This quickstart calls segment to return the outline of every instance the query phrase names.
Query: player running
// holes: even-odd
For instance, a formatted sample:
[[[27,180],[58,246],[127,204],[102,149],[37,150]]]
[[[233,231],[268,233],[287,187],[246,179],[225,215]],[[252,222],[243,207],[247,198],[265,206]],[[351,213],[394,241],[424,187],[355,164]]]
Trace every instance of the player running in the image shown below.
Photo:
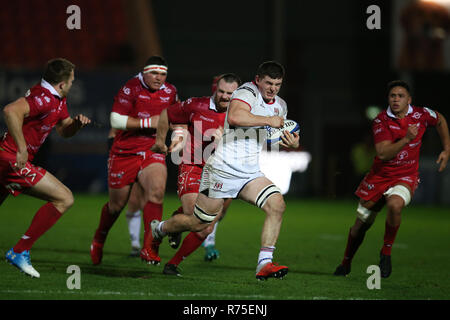
[[[357,218],[349,233],[343,260],[333,273],[338,276],[347,276],[351,270],[351,262],[367,231],[372,225],[379,211],[386,205],[387,213],[385,225],[384,242],[380,254],[379,267],[383,278],[389,277],[392,271],[391,256],[391,250],[401,222],[401,212],[410,202],[419,182],[419,157],[422,138],[428,126],[435,126],[441,140],[444,149],[440,154],[437,160],[440,172],[446,168],[450,153],[450,140],[447,122],[443,115],[430,109],[421,107],[411,106],[411,98],[409,86],[403,81],[398,80],[388,83],[388,97],[389,107],[374,119],[372,128],[373,132],[376,154],[371,170],[361,182],[355,193],[360,199],[357,211]]]
[[[152,56],[147,61],[142,71],[123,86],[115,97],[110,118],[112,128],[118,129],[109,156],[108,165],[109,200],[102,208],[99,225],[95,233],[91,246],[91,258],[94,265],[101,263],[103,252],[103,247],[109,231],[127,202],[133,185],[136,181],[143,195],[145,203],[143,208],[144,228],[144,241],[141,253],[141,259],[149,263],[157,264],[160,260],[158,254],[159,242],[151,240],[149,223],[154,219],[161,219],[163,208],[162,204],[166,185],[167,171],[164,155],[155,153],[149,150],[155,141],[157,124],[161,111],[178,100],[176,87],[166,82],[168,69],[167,64],[162,57]],[[151,246],[154,246],[152,252],[156,256],[149,256]]]
[[[217,90],[211,97],[191,98],[183,102],[171,106],[162,112],[158,125],[156,142],[151,150],[158,151],[165,147],[165,141],[169,126],[169,122],[175,124],[188,124],[188,135],[186,141],[186,147],[183,151],[182,162],[179,167],[178,182],[178,195],[182,203],[180,212],[192,216],[194,212],[194,207],[199,191],[202,170],[206,159],[213,150],[222,136],[226,113],[232,94],[240,84],[240,80],[235,74],[224,74],[217,80]],[[200,232],[191,232],[185,238],[180,248],[171,260],[164,266],[163,274],[181,276],[178,266],[183,260],[198,248],[212,231],[215,223]],[[224,215],[232,199],[227,199],[220,214],[216,217],[215,222]],[[173,151],[169,148],[169,152]]]
[[[7,261],[28,275],[39,278],[40,274],[33,268],[30,258],[30,250],[35,242],[52,227],[73,204],[74,200],[72,193],[63,183],[46,170],[31,163],[39,149],[54,127],[61,136],[65,138],[73,136],[83,127],[92,121],[81,113],[72,119],[68,114],[66,98],[74,80],[74,73],[75,65],[63,58],[59,58],[48,61],[41,81],[30,89],[25,96],[7,105],[3,111],[6,124],[8,129],[0,142],[0,206],[9,194],[16,196],[22,193],[47,201],[36,213],[28,229],[14,247],[7,251],[6,256]]]
[[[225,199],[239,198],[261,208],[266,214],[261,237],[261,246],[256,269],[256,278],[263,280],[271,277],[280,278],[284,277],[288,271],[288,267],[276,265],[272,262],[273,254],[280,230],[285,207],[285,203],[280,191],[260,170],[258,161],[260,153],[266,141],[267,133],[265,126],[277,128],[282,127],[287,113],[287,106],[284,100],[277,96],[282,84],[284,75],[284,68],[278,63],[271,60],[260,65],[256,74],[255,81],[246,83],[241,86],[233,93],[225,122],[225,132],[215,152],[207,161],[203,169],[200,187],[194,210],[194,215],[176,215],[165,221],[152,221],[151,227],[153,237],[159,240],[169,233],[180,232],[187,230],[199,232],[211,225],[222,211]],[[299,135],[286,132],[280,145],[287,148],[297,148],[299,144]]]

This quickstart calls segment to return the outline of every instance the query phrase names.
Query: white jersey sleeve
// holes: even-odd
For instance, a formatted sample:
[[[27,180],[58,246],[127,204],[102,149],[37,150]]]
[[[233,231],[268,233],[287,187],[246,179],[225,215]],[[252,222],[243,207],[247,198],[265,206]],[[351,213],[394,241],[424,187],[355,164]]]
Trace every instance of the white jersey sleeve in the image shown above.
[[[247,83],[235,90],[231,98],[231,100],[238,100],[243,102],[247,104],[250,108],[252,110],[257,102],[257,94],[254,87]]]
[[[288,110],[287,108],[287,104],[282,98],[278,97],[278,102],[280,106],[280,111],[279,116],[285,119],[287,119],[287,114]]]

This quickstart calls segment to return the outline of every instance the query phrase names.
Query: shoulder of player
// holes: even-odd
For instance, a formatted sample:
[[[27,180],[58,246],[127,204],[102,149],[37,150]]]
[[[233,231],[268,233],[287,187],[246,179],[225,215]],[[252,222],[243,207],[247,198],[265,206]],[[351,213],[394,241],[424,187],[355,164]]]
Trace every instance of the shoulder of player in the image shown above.
[[[119,93],[130,97],[135,96],[141,92],[144,88],[138,77],[133,77],[135,78],[130,79],[120,88]]]
[[[372,123],[375,125],[385,122],[389,121],[390,117],[388,115],[386,110],[382,110],[373,120]]]
[[[59,104],[59,99],[53,95],[50,91],[39,84],[36,84],[36,85],[29,89],[25,95],[25,99],[30,103],[31,102],[35,104],[39,107],[52,104],[56,102]]]
[[[241,92],[249,92],[256,98],[258,95],[258,91],[259,93],[257,86],[252,82],[246,82],[238,88],[236,89],[235,93],[238,94]]]
[[[210,97],[205,96],[203,97],[192,97],[187,99],[182,102],[183,106],[188,106],[193,109],[205,109],[209,108],[210,102]]]

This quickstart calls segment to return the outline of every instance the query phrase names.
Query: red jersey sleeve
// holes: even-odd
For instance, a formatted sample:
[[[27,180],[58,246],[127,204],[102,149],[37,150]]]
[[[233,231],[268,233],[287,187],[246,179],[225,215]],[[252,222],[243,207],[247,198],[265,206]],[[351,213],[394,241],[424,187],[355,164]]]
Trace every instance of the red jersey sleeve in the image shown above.
[[[428,108],[424,107],[424,113],[426,124],[427,126],[431,125],[432,126],[436,126],[438,122],[439,118],[438,113]]]
[[[122,115],[129,115],[134,105],[136,93],[135,94],[136,89],[130,86],[126,85],[122,87],[114,98],[114,104],[113,102],[112,112],[114,112],[118,113]]]
[[[61,110],[59,116],[60,120],[63,120],[70,117],[70,115],[69,115],[67,106],[66,99],[64,99]]]
[[[192,99],[188,99],[188,100],[181,102],[176,103],[172,105],[167,108],[168,118],[170,123],[179,124],[187,124],[189,123],[192,109]]]
[[[385,122],[383,121],[378,117],[374,119],[372,126],[374,144],[376,144],[383,141],[393,141],[392,133],[390,131],[387,127]]]

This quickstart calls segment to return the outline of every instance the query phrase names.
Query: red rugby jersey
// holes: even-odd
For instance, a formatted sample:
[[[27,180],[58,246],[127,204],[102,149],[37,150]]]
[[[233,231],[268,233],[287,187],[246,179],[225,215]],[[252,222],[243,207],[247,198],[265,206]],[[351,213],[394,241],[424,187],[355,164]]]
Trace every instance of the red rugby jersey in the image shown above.
[[[55,125],[60,121],[69,117],[67,107],[66,98],[61,98],[55,89],[46,81],[42,79],[41,83],[34,86],[27,92],[25,98],[28,103],[30,108],[30,112],[28,116],[24,118],[22,129],[27,146],[28,156],[28,160],[32,161],[35,155]],[[1,148],[12,153],[17,153],[17,146],[12,136],[7,131],[0,143]]]
[[[169,122],[176,124],[188,124],[188,128],[189,134],[183,154],[183,163],[188,164],[197,164],[203,166],[205,162],[204,152],[206,157],[210,156],[213,150],[212,145],[208,147],[211,143],[211,136],[219,126],[224,127],[226,112],[218,112],[212,97],[195,97],[173,105],[167,109]]]
[[[167,82],[163,84],[159,90],[154,91],[150,91],[149,86],[145,85],[141,73],[127,82],[119,91],[115,97],[112,111],[120,114],[137,118],[145,118],[160,114],[162,110],[173,104],[177,101],[177,91],[175,87]],[[155,141],[156,135],[156,129],[149,128],[145,130],[118,130],[111,149],[112,153],[134,154],[151,148]]]
[[[372,172],[377,175],[396,178],[404,176],[413,175],[418,173],[420,149],[422,142],[422,138],[428,126],[435,126],[438,121],[438,114],[432,110],[422,107],[410,106],[406,115],[403,119],[399,119],[394,116],[389,108],[381,113],[374,119],[372,128],[375,144],[386,140],[394,142],[394,143],[405,136],[409,125],[419,124],[418,133],[415,139],[406,144],[393,159],[386,161],[382,161],[376,155],[372,168]]]

